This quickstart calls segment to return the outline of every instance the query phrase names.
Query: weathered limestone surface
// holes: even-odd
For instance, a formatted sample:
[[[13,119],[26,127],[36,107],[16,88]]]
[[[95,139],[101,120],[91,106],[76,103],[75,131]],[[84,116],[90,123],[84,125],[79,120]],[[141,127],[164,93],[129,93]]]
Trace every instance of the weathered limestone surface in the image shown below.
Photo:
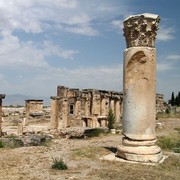
[[[144,14],[140,15],[131,16],[124,21],[124,35],[126,39],[127,48],[124,52],[124,63],[123,96],[123,132],[124,136],[122,145],[118,146],[117,156],[131,161],[148,162],[158,162],[162,157],[162,153],[160,148],[155,144],[156,140],[155,125],[156,103],[156,54],[155,43],[156,33],[158,29],[158,24],[160,19],[159,16],[152,14]]]
[[[123,113],[124,113],[123,119],[124,127],[124,133],[128,138],[140,140],[153,139],[155,138],[155,115],[156,109],[155,98],[156,94],[155,85],[156,82],[155,77],[156,66],[155,59],[156,51],[155,53],[155,48],[143,47],[132,47],[134,48],[129,48],[125,50],[124,59],[125,59],[124,66],[124,75],[125,79],[124,84],[124,109]]]

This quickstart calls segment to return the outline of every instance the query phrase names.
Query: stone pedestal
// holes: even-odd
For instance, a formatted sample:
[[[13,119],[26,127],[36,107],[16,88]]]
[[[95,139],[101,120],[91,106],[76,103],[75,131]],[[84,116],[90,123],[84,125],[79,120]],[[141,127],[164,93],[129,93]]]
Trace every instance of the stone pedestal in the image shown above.
[[[124,33],[126,40],[127,48],[124,52],[124,63],[123,96],[123,132],[124,136],[122,141],[122,145],[118,146],[117,156],[131,161],[146,162],[158,162],[162,157],[162,153],[160,148],[156,144],[155,122],[156,104],[155,100],[156,98],[156,56],[155,41],[156,31],[158,30],[159,16],[151,14],[144,14],[140,15],[131,16],[124,21]]]

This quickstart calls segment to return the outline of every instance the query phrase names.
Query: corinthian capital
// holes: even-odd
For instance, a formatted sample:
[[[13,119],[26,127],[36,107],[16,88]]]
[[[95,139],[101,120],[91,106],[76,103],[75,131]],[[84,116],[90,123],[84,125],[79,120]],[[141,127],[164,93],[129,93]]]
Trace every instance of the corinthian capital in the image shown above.
[[[124,34],[126,41],[127,48],[132,47],[138,47],[142,46],[149,47],[155,47],[155,41],[157,33],[156,33],[159,28],[158,27],[158,23],[159,25],[160,18],[158,15],[145,13],[145,14],[134,15],[127,18],[124,22]]]

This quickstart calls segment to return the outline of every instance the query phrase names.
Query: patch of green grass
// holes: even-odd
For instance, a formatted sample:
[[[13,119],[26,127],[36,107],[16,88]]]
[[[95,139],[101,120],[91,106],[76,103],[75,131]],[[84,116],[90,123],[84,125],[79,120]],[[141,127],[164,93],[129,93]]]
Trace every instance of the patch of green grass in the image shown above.
[[[7,137],[3,140],[0,140],[0,148],[4,148],[11,149],[21,147],[23,146],[23,142],[19,139],[18,139],[14,136],[10,136],[12,137]]]
[[[93,128],[95,129],[90,129],[86,130],[84,134],[86,134],[84,135],[91,138],[94,137],[98,137],[103,134],[105,134],[105,130],[103,129],[97,128]]]
[[[180,132],[180,128],[174,128],[174,130],[178,131],[179,134]]]
[[[53,160],[53,165],[51,167],[52,169],[63,170],[69,169],[68,168],[64,161],[60,158],[54,157],[56,158],[52,158]]]
[[[180,139],[179,135],[178,137],[173,136],[175,137],[171,136],[173,137],[169,136],[171,137],[161,136],[163,137],[158,137],[158,141],[157,143],[162,149],[167,150],[172,150],[176,153],[180,153]]]
[[[113,110],[110,108],[107,119],[108,121],[108,128],[110,129],[114,129],[115,127],[115,116]]]
[[[13,138],[10,138],[9,142],[7,142],[5,146],[8,148],[14,149],[15,148],[22,147],[23,146],[23,142],[21,140]]]
[[[2,140],[0,140],[0,148],[4,148],[4,144]]]
[[[171,141],[173,140],[168,137],[161,136],[163,137],[159,137],[158,140],[158,144],[162,149],[171,150],[175,145],[173,141]]]

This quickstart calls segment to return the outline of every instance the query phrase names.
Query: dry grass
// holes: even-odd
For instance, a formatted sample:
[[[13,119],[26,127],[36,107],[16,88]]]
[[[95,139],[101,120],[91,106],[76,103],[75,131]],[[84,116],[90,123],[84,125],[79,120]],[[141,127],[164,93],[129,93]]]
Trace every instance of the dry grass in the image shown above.
[[[165,113],[158,113],[156,116],[157,119],[162,118],[180,118],[180,112],[172,113],[173,112],[167,113],[163,112]]]
[[[87,146],[89,147],[85,147],[77,149],[73,149],[72,152],[72,158],[77,160],[80,159],[98,159],[103,156],[109,154],[110,152],[107,148],[103,147],[91,146]]]
[[[60,179],[70,179],[77,180],[81,179],[86,180],[118,180],[123,179],[142,180],[176,180],[180,179],[180,153],[175,153],[171,150],[163,149],[163,154],[168,154],[169,158],[165,160],[163,164],[158,164],[155,166],[109,161],[103,161],[98,158],[116,151],[115,147],[121,143],[121,134],[115,135],[107,134],[109,135],[103,135],[99,137],[83,139],[54,139],[52,143],[48,146],[24,147],[12,149],[0,148],[0,168],[0,180],[9,179],[9,180],[24,179],[32,179],[36,180],[47,179],[55,180]],[[157,129],[157,133],[158,137],[166,137],[171,139],[171,141],[175,142],[179,139],[180,131],[180,122],[177,118],[163,119],[163,118],[157,121],[162,123],[162,129]],[[52,169],[51,170],[52,162],[51,154],[54,157],[62,157],[69,168],[65,171],[59,171]],[[41,122],[44,127],[44,119],[31,122],[34,124]]]

